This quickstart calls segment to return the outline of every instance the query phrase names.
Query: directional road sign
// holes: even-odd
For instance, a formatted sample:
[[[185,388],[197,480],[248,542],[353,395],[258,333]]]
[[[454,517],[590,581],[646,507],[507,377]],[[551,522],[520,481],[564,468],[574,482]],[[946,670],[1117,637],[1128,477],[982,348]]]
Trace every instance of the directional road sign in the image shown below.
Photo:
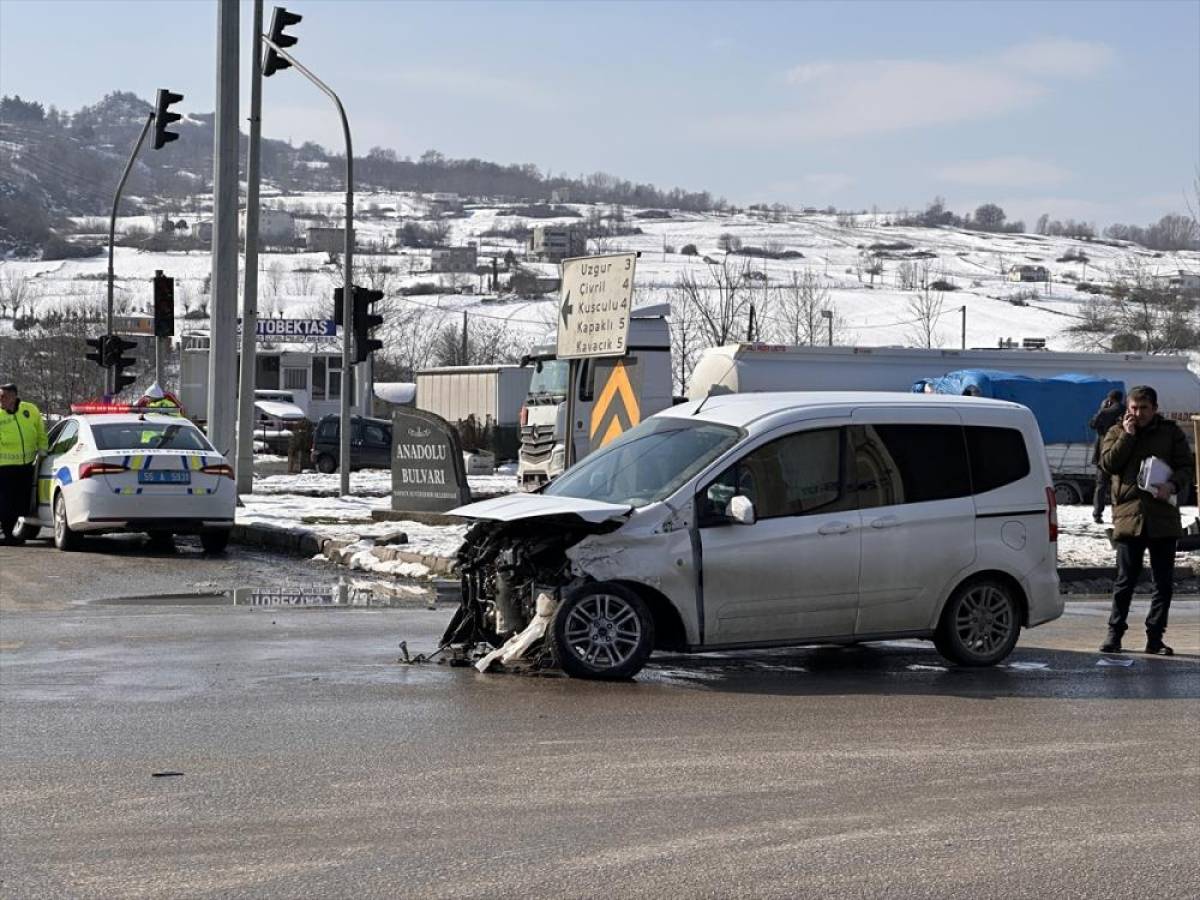
[[[568,259],[562,263],[562,296],[558,320],[557,357],[561,359],[588,357],[621,356],[626,354],[636,259],[636,252]]]

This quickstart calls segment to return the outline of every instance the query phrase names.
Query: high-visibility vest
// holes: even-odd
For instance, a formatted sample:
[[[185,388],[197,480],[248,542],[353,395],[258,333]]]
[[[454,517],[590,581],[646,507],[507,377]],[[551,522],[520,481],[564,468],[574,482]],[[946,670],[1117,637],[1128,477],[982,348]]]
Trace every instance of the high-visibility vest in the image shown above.
[[[47,450],[47,436],[42,416],[37,407],[31,402],[21,401],[13,414],[0,409],[0,466],[25,465],[33,462],[38,451]]]

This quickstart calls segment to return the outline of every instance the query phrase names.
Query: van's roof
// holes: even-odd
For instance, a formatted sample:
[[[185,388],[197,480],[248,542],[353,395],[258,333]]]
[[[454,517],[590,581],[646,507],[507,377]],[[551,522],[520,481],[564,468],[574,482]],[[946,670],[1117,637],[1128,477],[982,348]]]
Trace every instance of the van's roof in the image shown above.
[[[810,392],[755,392],[720,394],[670,407],[655,414],[664,417],[684,417],[742,427],[766,416],[793,411],[804,411],[827,415],[848,414],[851,410],[868,406],[946,408],[974,410],[1021,410],[1025,408],[1015,403],[987,398],[952,395],[918,394],[895,392]]]

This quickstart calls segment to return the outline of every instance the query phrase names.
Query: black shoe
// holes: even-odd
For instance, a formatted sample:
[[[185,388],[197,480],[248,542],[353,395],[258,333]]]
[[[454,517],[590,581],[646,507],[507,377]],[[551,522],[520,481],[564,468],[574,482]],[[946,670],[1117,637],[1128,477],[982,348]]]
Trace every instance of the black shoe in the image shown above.
[[[1170,656],[1174,655],[1173,649],[1167,645],[1159,638],[1149,638],[1144,649],[1144,653],[1153,655]]]
[[[1093,516],[1093,521],[1097,524],[1103,524],[1103,517],[1101,516]]]
[[[1121,639],[1121,635],[1116,633],[1110,632],[1108,637],[1098,650],[1102,653],[1114,654],[1122,652]]]

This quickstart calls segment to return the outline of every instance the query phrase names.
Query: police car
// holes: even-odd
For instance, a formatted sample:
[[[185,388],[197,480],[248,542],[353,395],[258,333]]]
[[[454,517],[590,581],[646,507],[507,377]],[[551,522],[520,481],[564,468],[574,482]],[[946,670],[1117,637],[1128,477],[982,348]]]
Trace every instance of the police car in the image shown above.
[[[98,403],[73,404],[72,415],[59,422],[48,435],[48,452],[37,462],[37,517],[25,516],[21,533],[27,538],[36,537],[42,528],[53,528],[54,543],[61,551],[78,549],[82,535],[121,531],[148,533],[152,539],[165,540],[174,534],[198,534],[206,552],[221,552],[226,546],[233,523],[237,498],[234,471],[226,459],[213,448],[203,433],[177,410]]]

